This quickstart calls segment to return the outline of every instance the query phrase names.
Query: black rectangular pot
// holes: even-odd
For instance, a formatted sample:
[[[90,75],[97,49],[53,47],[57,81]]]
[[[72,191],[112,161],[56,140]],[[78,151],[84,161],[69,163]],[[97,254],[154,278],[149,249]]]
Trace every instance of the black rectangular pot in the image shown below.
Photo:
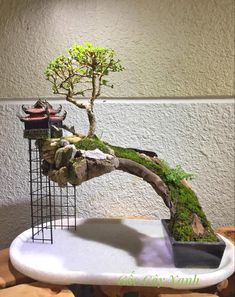
[[[170,249],[173,255],[175,266],[179,268],[193,267],[194,268],[198,267],[209,268],[215,268],[219,267],[226,245],[224,241],[218,237],[218,242],[194,242],[176,241],[170,233],[168,226],[169,220],[162,220],[162,224],[163,224],[166,235],[168,248]]]

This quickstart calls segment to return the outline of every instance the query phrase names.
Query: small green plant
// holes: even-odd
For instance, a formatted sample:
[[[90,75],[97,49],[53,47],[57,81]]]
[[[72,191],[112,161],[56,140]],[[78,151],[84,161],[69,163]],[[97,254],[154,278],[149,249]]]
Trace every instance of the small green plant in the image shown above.
[[[118,72],[124,69],[120,62],[120,60],[115,58],[115,52],[113,49],[101,47],[95,47],[90,43],[86,43],[82,45],[76,44],[69,49],[66,55],[61,55],[59,56],[49,63],[45,71],[46,78],[52,83],[52,87],[54,94],[61,94],[66,96],[66,100],[70,102],[79,108],[86,110],[90,126],[89,128],[88,137],[91,137],[95,135],[96,124],[96,120],[94,112],[94,100],[99,97],[103,86],[113,88],[113,85],[106,79],[110,72]],[[80,102],[77,96],[81,96],[88,97],[89,99],[87,104]]]
[[[174,185],[180,184],[183,179],[190,180],[192,180],[194,176],[193,174],[185,172],[181,166],[179,165],[178,164],[175,168],[171,168],[167,162],[163,160],[161,162],[163,173],[164,177],[165,175],[165,180],[169,183],[176,184]]]

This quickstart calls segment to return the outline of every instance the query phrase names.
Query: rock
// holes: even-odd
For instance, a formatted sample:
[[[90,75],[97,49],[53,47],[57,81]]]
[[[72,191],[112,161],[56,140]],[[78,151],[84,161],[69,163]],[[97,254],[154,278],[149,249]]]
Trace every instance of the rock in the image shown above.
[[[68,179],[68,171],[67,167],[63,167],[58,170],[53,170],[49,171],[49,173],[48,175],[51,180],[57,183],[61,187],[65,187],[67,185]]]
[[[205,231],[205,230],[202,224],[200,219],[197,215],[197,214],[194,213],[193,215],[193,219],[192,228],[194,233],[198,235],[203,235]]]
[[[55,165],[56,169],[58,169],[64,166],[68,165],[70,159],[73,158],[77,151],[76,147],[73,145],[67,145],[64,147],[58,148],[55,154]]]
[[[182,179],[181,182],[183,185],[191,189],[192,189],[191,185],[189,183],[186,179]]]
[[[67,136],[63,138],[66,140],[71,144],[75,144],[79,142],[82,138],[77,136]]]
[[[56,151],[59,147],[60,146],[59,143],[60,139],[54,139],[52,140],[47,140],[43,141],[40,153],[41,158],[45,160],[50,164],[54,164],[55,160],[55,155]]]
[[[62,139],[60,141],[60,146],[64,147],[71,144],[70,143],[68,140]]]
[[[54,151],[50,150],[52,151],[47,151],[43,153],[42,154],[42,159],[43,159],[49,163],[50,164],[54,164],[55,162],[55,154],[56,150]]]
[[[103,153],[101,150],[97,149],[93,150],[89,150],[85,151],[86,150],[81,150],[82,156],[87,158],[101,160],[109,159],[110,160],[114,158],[114,156],[107,154]]]
[[[43,141],[42,148],[42,152],[53,150],[56,150],[59,146],[60,139],[51,139],[49,140],[50,139]]]
[[[82,158],[78,158],[74,164],[73,163],[73,168],[76,175],[76,185],[80,185],[83,182],[87,180],[88,174],[87,162],[86,159]]]
[[[73,163],[72,168],[75,174],[75,178],[73,178],[72,183],[73,184],[79,185],[83,182],[110,172],[114,170],[118,167],[119,163],[119,162],[118,158],[114,158],[111,160],[104,160],[88,159],[81,157],[76,159],[76,162]],[[71,178],[71,173],[70,175],[70,180]]]
[[[61,187],[63,187],[67,185],[68,179],[68,171],[67,167],[63,167],[61,168],[60,168],[57,174],[58,174],[58,185]]]

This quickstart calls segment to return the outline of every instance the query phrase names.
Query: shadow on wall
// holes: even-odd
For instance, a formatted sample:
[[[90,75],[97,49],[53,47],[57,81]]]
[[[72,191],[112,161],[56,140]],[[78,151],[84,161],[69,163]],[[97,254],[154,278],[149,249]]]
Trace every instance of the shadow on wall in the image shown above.
[[[30,204],[28,203],[26,204],[21,204],[5,206],[0,207],[0,249],[6,248],[10,246],[11,242],[13,241],[15,237],[27,229],[29,229],[31,225],[30,218]]]

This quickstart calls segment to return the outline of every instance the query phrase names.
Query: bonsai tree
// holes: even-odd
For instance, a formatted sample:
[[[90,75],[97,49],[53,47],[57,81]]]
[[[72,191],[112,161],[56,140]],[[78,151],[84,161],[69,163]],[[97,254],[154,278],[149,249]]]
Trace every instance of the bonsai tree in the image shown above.
[[[95,136],[96,121],[94,111],[94,100],[100,96],[102,87],[113,87],[107,79],[109,73],[124,70],[119,60],[115,59],[115,53],[113,50],[100,47],[95,47],[89,43],[82,45],[75,45],[69,49],[67,56],[62,55],[50,62],[45,72],[47,78],[52,84],[54,94],[61,94],[66,96],[66,100],[78,107],[86,110],[90,126],[87,138],[81,135],[67,138],[62,141],[59,139],[48,139],[43,141],[41,145],[41,154],[44,161],[43,166],[43,173],[49,176],[51,180],[58,183],[61,187],[65,186],[69,183],[77,186],[88,180],[110,172],[114,170],[120,170],[140,177],[151,185],[154,190],[163,200],[165,204],[169,209],[171,218],[170,219],[169,228],[175,240],[182,241],[217,241],[217,238],[203,210],[195,193],[184,179],[190,178],[192,176],[184,172],[180,166],[172,168],[164,161],[158,158],[156,153],[142,150],[119,147],[107,143]],[[80,102],[77,96],[89,96],[87,104]]]
[[[91,137],[95,135],[96,121],[94,110],[94,100],[100,96],[102,87],[113,87],[106,78],[110,72],[118,72],[124,69],[119,60],[115,58],[115,51],[109,48],[95,47],[91,43],[86,43],[83,45],[76,44],[68,50],[68,56],[62,55],[50,62],[45,71],[45,74],[47,78],[52,84],[54,94],[61,94],[66,96],[66,100],[70,102],[79,108],[86,110],[89,122],[89,128],[88,137]],[[87,105],[78,101],[80,100],[74,98],[80,95],[89,98]]]

